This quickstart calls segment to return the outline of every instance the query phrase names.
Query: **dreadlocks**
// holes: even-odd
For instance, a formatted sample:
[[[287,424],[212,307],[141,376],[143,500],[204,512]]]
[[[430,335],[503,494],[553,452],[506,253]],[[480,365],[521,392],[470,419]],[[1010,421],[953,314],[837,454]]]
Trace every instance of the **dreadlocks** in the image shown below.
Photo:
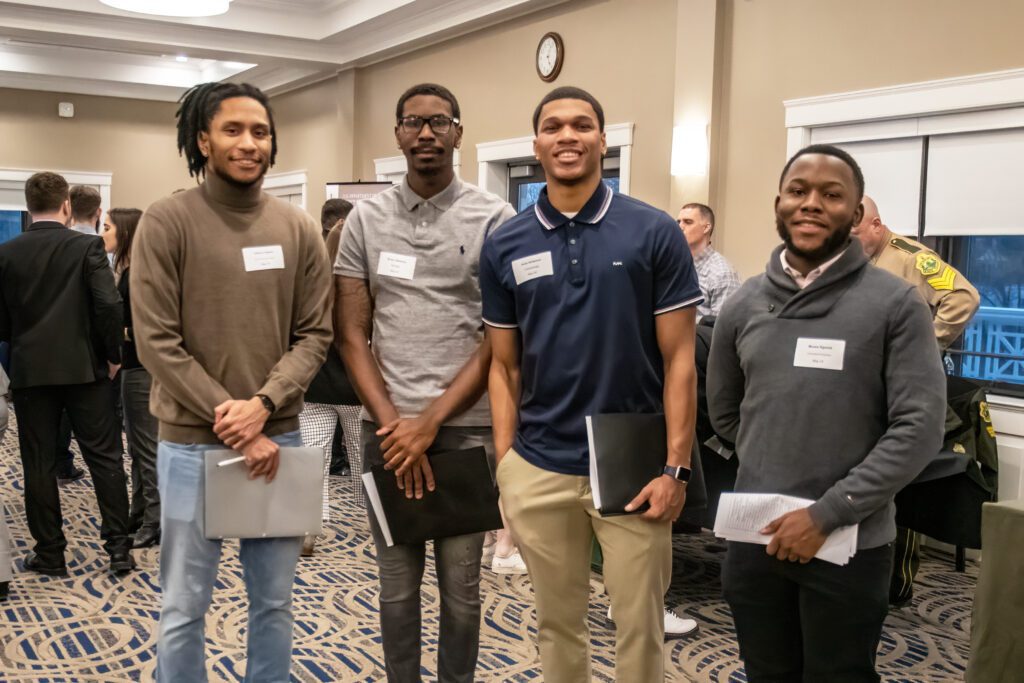
[[[237,97],[249,97],[260,103],[266,110],[270,125],[271,143],[270,165],[274,164],[277,148],[277,143],[273,115],[267,96],[259,89],[247,83],[212,82],[197,85],[189,89],[179,100],[180,106],[176,113],[177,123],[177,144],[179,155],[184,155],[188,163],[190,176],[201,177],[205,172],[207,160],[199,149],[198,140],[200,132],[209,132],[209,125],[224,100]]]

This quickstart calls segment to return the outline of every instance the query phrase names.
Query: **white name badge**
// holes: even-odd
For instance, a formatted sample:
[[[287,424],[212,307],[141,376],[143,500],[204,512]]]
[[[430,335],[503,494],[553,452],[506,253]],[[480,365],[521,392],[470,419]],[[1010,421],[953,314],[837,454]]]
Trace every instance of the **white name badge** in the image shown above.
[[[382,251],[379,258],[377,272],[378,275],[403,279],[413,280],[416,262],[416,257],[403,255],[391,252],[386,252]]]
[[[839,371],[843,370],[846,340],[810,338],[798,338],[794,358],[794,366]]]
[[[277,269],[285,269],[285,264],[284,259],[283,250],[281,245],[270,245],[268,246],[248,247],[242,249],[245,270],[248,272]]]
[[[553,276],[553,266],[551,252],[549,251],[513,260],[511,264],[516,284],[520,285],[530,280],[545,276]]]

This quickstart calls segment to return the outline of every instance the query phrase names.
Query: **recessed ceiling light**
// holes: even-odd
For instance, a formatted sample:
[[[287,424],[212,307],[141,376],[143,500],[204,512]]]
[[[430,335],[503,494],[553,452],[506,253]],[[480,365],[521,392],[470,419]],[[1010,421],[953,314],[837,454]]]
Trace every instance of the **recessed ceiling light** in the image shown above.
[[[176,61],[180,63],[185,63],[189,61],[189,58],[185,55],[177,55],[175,58]]]
[[[220,15],[228,11],[231,0],[99,0],[104,4],[117,9],[131,12],[161,16],[184,17],[200,17]]]

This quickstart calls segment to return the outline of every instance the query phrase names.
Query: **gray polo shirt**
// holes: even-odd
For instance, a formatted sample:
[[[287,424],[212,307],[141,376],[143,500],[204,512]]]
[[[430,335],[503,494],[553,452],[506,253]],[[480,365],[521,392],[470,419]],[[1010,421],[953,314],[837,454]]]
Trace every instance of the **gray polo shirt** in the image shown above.
[[[428,200],[420,197],[403,181],[373,197],[358,201],[346,221],[334,270],[335,274],[367,280],[373,302],[372,348],[393,403],[402,417],[413,417],[444,392],[484,338],[478,277],[480,252],[486,237],[516,213],[506,201],[457,178],[444,190]],[[486,394],[474,407],[446,422],[447,426],[489,426],[491,422]],[[362,418],[371,419],[364,408]]]

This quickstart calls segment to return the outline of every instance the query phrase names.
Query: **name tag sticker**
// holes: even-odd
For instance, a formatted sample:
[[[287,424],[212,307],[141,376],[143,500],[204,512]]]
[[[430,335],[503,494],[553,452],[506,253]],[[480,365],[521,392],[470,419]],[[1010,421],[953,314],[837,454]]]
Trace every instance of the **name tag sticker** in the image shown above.
[[[378,275],[403,279],[413,280],[416,262],[416,257],[403,255],[391,252],[382,251],[379,258],[377,270]]]
[[[242,249],[243,259],[246,272],[260,271],[264,270],[281,269],[285,269],[283,250],[281,245],[269,245],[267,246],[248,247]]]
[[[520,285],[530,280],[545,276],[553,276],[553,267],[551,251],[541,253],[516,259],[511,262],[514,277],[517,285]]]
[[[794,366],[830,370],[843,370],[846,340],[811,338],[801,338],[797,340],[794,358]]]

